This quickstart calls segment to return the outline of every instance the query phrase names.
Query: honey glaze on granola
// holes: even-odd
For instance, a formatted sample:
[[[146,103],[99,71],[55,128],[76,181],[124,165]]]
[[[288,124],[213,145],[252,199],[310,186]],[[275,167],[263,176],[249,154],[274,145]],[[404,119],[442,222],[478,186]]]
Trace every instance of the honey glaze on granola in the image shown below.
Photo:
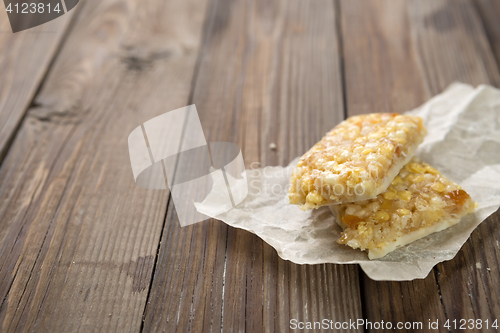
[[[331,131],[302,157],[292,175],[291,180],[292,185],[289,197],[292,204],[308,205],[308,208],[320,206],[329,203],[353,201],[362,194],[375,192],[384,182],[388,171],[394,163],[406,158],[412,148],[418,144],[426,133],[420,118],[395,114],[371,114],[352,117],[343,122]],[[374,197],[379,192],[365,197]]]
[[[467,193],[461,187],[440,174],[435,168],[415,158],[406,165],[392,182],[387,191],[379,195],[374,199],[348,204],[344,204],[337,207],[338,217],[345,229],[338,243],[346,244],[354,248],[365,250],[379,249],[403,236],[423,228],[431,227],[443,219],[460,217],[474,210],[475,204]]]

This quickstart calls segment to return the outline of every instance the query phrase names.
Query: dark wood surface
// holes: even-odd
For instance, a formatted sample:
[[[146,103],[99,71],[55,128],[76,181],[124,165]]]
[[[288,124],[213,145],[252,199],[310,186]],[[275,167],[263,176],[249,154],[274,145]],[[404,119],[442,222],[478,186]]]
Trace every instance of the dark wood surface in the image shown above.
[[[0,162],[2,161],[25,114],[50,66],[55,59],[58,49],[64,40],[75,13],[72,12],[46,24],[13,35],[7,15],[2,5],[0,12],[0,59]]]
[[[380,1],[367,2],[347,0],[341,3],[343,39],[349,41],[344,47],[348,115],[369,112],[373,106],[395,112],[412,109],[444,89],[450,82],[459,81],[477,85],[483,83],[498,85],[499,73],[479,16],[471,2],[457,0],[452,7],[445,1],[410,1],[406,2]],[[437,265],[426,279],[407,282],[375,282],[362,274],[364,315],[374,321],[415,321],[427,323],[429,319],[441,322],[456,319],[481,318],[490,322],[498,317],[499,299],[499,269],[495,262],[498,257],[498,217],[492,217],[480,225],[454,260]],[[482,267],[477,269],[476,263]]]
[[[0,158],[0,332],[183,332],[288,331],[291,319],[306,321],[364,319],[372,321],[419,321],[457,319],[500,319],[499,228],[500,216],[498,212],[481,224],[454,259],[436,266],[426,279],[404,282],[373,282],[355,265],[297,265],[280,259],[275,251],[255,235],[212,220],[181,228],[168,191],[145,190],[135,186],[128,157],[127,136],[135,127],[155,116],[195,102],[207,141],[230,141],[241,146],[247,168],[257,161],[261,166],[286,164],[304,152],[346,116],[369,112],[403,112],[418,106],[454,81],[500,86],[500,4],[494,0],[420,1],[364,0],[267,1],[191,0],[187,1],[85,0],[72,13],[35,29],[15,34],[9,33],[4,10],[0,11]]]

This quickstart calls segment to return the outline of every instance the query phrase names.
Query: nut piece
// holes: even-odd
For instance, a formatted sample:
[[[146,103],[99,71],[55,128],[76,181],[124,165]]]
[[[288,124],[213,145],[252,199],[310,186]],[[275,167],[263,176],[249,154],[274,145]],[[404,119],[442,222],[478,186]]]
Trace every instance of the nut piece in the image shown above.
[[[298,205],[303,210],[319,207],[325,205],[358,201],[373,198],[386,190],[392,180],[400,170],[413,156],[416,148],[426,134],[426,130],[423,126],[421,118],[413,116],[394,114],[369,114],[349,118],[341,123],[328,133],[301,158],[292,174],[289,195],[289,203]],[[426,171],[416,164],[420,174]]]
[[[389,200],[394,200],[398,197],[396,193],[391,191],[388,191],[384,193],[383,194],[384,199]]]

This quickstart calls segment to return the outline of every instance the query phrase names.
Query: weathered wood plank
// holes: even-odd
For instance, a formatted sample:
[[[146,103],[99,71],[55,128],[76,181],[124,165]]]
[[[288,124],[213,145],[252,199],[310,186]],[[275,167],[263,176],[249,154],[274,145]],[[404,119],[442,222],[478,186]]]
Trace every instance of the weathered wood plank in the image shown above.
[[[0,328],[4,332],[47,331],[98,331],[109,332],[139,331],[166,209],[168,192],[141,189],[135,185],[130,167],[127,144],[128,134],[138,125],[155,116],[187,104],[200,43],[206,2],[201,0],[162,2],[158,1],[112,0],[99,1],[87,0],[42,89],[35,99],[35,107],[30,109],[0,170]]]
[[[445,294],[458,293],[459,296],[446,304],[451,313],[449,317],[460,318],[473,318],[491,321],[500,317],[500,292],[498,288],[500,284],[498,262],[500,262],[500,247],[499,230],[500,214],[498,210],[473,233],[470,241],[466,243],[463,250],[459,255],[459,259],[440,266],[438,271],[442,276],[443,284],[442,289]],[[497,21],[500,14],[500,1],[475,0],[475,4],[491,48],[496,59],[497,69],[500,64],[500,26]],[[467,279],[463,280],[464,275],[457,275],[452,273],[459,269],[465,270],[468,274]],[[462,285],[462,289],[458,290],[451,289],[450,285]],[[499,88],[500,82],[496,79],[490,82]],[[493,67],[493,73],[499,73]],[[463,303],[470,305],[464,307]]]
[[[285,165],[295,157],[303,153],[343,118],[343,106],[336,12],[332,1],[304,2],[300,1],[256,2],[215,0],[208,15],[199,71],[192,100],[199,109],[202,124],[208,141],[230,141],[239,144],[242,148],[247,168],[257,161],[263,165]],[[324,318],[341,321],[362,317],[359,293],[358,268],[354,266],[329,265],[303,266],[281,260],[275,251],[256,236],[242,230],[231,228],[218,221],[205,222],[184,228],[179,228],[171,202],[145,318],[144,331],[255,331],[276,332],[288,330],[291,318],[303,321],[318,321]],[[271,143],[276,143],[276,151],[269,148]]]
[[[344,41],[345,77],[348,115],[373,112],[403,112],[412,109],[422,103],[428,96],[423,76],[420,71],[414,48],[411,41],[409,20],[405,2],[383,1],[341,1],[342,36]],[[381,282],[373,281],[364,274],[362,276],[363,292],[362,296],[366,319],[371,322],[392,322],[395,326],[397,322],[416,321],[426,322],[430,318],[446,319],[439,297],[439,291],[432,271],[426,279],[407,282]]]
[[[474,0],[474,4],[481,19],[484,29],[492,50],[495,56],[497,62],[497,66],[500,65],[500,24],[498,24],[498,19],[500,15],[500,2],[495,0]]]
[[[68,27],[72,21],[75,11],[71,12],[45,24],[14,34],[11,29],[7,14],[2,4],[0,6],[0,51],[0,94],[0,164],[3,159],[19,125],[52,61]]]
[[[408,18],[404,2],[392,3],[385,1],[376,1],[368,4],[361,1],[340,1],[344,55],[347,109],[348,115],[361,114],[373,112],[404,112],[417,106],[425,100],[426,91],[411,41]]]
[[[442,90],[455,80],[475,84],[498,82],[498,71],[479,21],[469,1],[448,2],[444,1],[424,2],[419,1],[395,2],[381,0],[368,3],[360,1],[341,1],[342,25],[345,65],[347,106],[348,114],[388,111],[401,112],[414,108]],[[494,227],[491,219],[480,226],[454,260],[439,265],[426,279],[409,282],[374,282],[365,276],[362,280],[364,288],[363,299],[368,321],[420,321],[424,323],[437,319],[442,323],[446,318],[460,319],[463,314],[484,313],[489,309],[498,316],[496,301],[498,293],[492,286],[492,274],[478,274],[468,265],[463,264],[465,256],[471,263],[484,256],[490,266],[497,256],[496,236],[489,236],[488,246],[472,252],[471,245],[482,230]],[[457,292],[472,289],[476,297],[472,303],[464,292]],[[478,283],[473,286],[463,285],[472,278]]]
[[[410,19],[412,42],[416,51],[421,71],[428,87],[430,95],[434,95],[442,91],[453,81],[459,81],[471,84],[475,86],[483,83],[496,84],[500,83],[499,73],[481,22],[470,0],[460,0],[452,3],[444,1],[436,1],[432,3],[424,3],[413,1],[408,1],[408,11]]]
[[[415,43],[419,45],[417,51],[423,67],[430,73],[425,75],[431,94],[436,94],[447,86],[449,82],[456,80],[476,85],[487,83],[496,85],[500,84],[500,74],[489,45],[480,19],[471,1],[463,0],[454,2],[438,1],[431,3],[415,1],[410,1],[408,7]],[[437,265],[435,271],[442,298],[442,303],[447,317],[451,320],[470,319],[495,320],[500,316],[499,271],[498,263],[500,234],[493,230],[497,230],[499,212],[482,223],[474,232],[469,240],[453,260]],[[482,331],[484,328],[470,331]]]
[[[500,241],[499,232],[500,212],[497,211],[477,228],[454,260],[438,265],[436,270],[441,290],[444,308],[450,320],[457,319],[457,328],[461,325],[460,320],[482,320],[482,329],[471,330],[467,331],[495,331],[491,324],[500,317],[500,291],[498,287],[500,283],[498,263],[500,259]],[[488,319],[489,329],[485,326]],[[467,322],[466,327],[471,323]]]

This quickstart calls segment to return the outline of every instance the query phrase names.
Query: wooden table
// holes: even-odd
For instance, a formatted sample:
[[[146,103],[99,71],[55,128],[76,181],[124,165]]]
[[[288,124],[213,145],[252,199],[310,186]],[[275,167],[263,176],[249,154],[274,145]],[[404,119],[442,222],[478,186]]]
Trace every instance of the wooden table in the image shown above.
[[[236,142],[242,149],[247,167],[253,162],[269,165],[285,165],[313,145],[324,133],[347,116],[370,112],[402,112],[416,107],[455,81],[500,86],[500,0],[421,1],[305,0],[264,1],[224,0],[82,0],[74,11],[44,25],[12,35],[3,6],[0,12],[0,332],[7,332],[188,332],[271,332],[288,331],[292,318],[302,322],[328,319],[341,322],[363,318],[372,322],[423,322],[467,319],[500,320],[500,229],[498,212],[481,224],[454,259],[436,266],[426,279],[409,282],[374,282],[355,265],[297,265],[280,259],[274,250],[250,232],[234,229],[215,219],[181,228],[168,191],[144,190],[134,184],[128,155],[127,136],[136,126],[159,114],[195,103],[208,141]]]

